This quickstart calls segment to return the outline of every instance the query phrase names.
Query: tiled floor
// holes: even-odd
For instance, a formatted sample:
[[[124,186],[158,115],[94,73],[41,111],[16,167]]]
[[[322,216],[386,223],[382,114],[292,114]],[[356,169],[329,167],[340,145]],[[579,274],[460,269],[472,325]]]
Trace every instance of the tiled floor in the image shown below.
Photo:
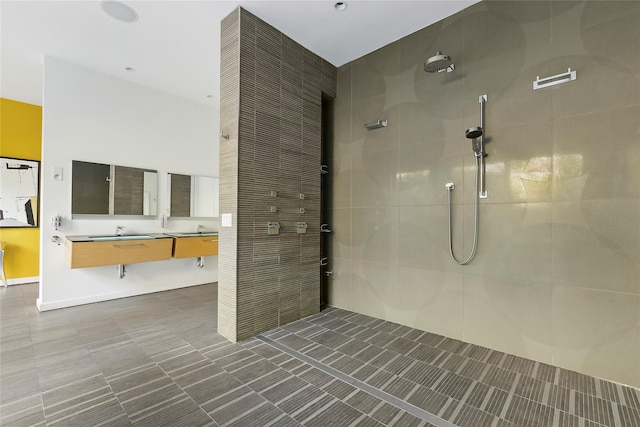
[[[441,425],[488,426],[640,426],[640,391],[524,359],[343,310],[331,309],[242,343],[232,344],[216,333],[217,287],[212,284],[41,313],[36,311],[37,284],[0,288],[0,426],[118,426],[122,425],[161,426],[235,425],[240,426],[381,426],[434,426],[404,410],[410,404],[448,421]],[[320,369],[324,364],[343,373],[340,380]],[[389,395],[404,401],[400,408],[383,400]],[[373,394],[363,391],[361,384],[374,386],[382,391]],[[308,363],[294,357],[297,352],[313,360]],[[285,351],[267,343],[274,339]]]

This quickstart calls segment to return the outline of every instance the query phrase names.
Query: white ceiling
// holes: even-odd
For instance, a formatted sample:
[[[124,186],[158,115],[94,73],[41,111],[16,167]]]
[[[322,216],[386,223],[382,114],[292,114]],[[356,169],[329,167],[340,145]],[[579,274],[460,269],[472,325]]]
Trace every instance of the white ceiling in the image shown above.
[[[42,65],[45,54],[88,68],[217,108],[219,104],[219,59],[220,21],[239,5],[244,8],[336,66],[340,66],[469,6],[479,0],[441,0],[397,1],[347,0],[347,9],[341,13],[334,9],[335,0],[258,1],[176,0],[171,1],[121,0],[138,11],[139,19],[136,23],[123,23],[105,14],[99,1],[90,0],[60,1],[0,0],[0,97],[42,105]],[[136,72],[125,71],[125,67],[134,67]]]

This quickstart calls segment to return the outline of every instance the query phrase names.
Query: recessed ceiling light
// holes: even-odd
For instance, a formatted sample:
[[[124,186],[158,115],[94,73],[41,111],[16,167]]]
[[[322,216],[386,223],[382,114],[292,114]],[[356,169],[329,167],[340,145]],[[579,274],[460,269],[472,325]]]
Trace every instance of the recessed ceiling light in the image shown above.
[[[135,68],[131,67],[126,67],[125,70],[129,72],[135,72],[136,70]]]
[[[129,6],[120,2],[111,0],[104,0],[101,4],[103,11],[113,18],[122,22],[131,23],[137,21],[139,17],[136,11]]]
[[[344,11],[347,7],[347,3],[345,2],[336,2],[334,6],[337,11]]]

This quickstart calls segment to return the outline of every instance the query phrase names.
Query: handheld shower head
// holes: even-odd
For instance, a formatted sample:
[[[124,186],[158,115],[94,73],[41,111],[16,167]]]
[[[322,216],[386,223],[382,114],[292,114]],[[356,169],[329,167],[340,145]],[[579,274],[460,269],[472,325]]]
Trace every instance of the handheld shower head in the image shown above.
[[[476,157],[484,156],[483,147],[482,141],[478,139],[483,135],[483,131],[481,127],[471,127],[465,131],[465,135],[467,138],[472,140],[472,148]]]
[[[437,51],[436,55],[428,59],[427,60],[424,65],[424,70],[429,73],[440,72],[445,71],[449,72],[454,70],[454,64],[453,64],[450,56],[442,54],[440,51]]]
[[[482,127],[471,127],[465,131],[465,136],[470,139],[474,139],[478,138],[483,135],[483,131]]]

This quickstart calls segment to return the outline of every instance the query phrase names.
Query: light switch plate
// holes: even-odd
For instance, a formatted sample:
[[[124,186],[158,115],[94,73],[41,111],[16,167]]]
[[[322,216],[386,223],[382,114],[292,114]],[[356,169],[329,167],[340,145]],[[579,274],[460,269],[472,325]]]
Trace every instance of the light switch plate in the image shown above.
[[[223,214],[225,213],[221,214],[221,226],[224,227],[232,227],[232,214],[230,213]]]

